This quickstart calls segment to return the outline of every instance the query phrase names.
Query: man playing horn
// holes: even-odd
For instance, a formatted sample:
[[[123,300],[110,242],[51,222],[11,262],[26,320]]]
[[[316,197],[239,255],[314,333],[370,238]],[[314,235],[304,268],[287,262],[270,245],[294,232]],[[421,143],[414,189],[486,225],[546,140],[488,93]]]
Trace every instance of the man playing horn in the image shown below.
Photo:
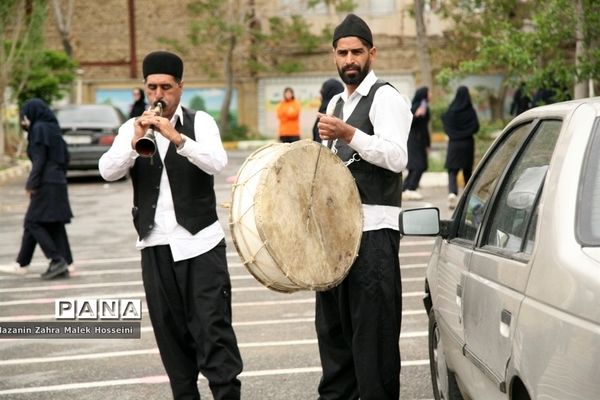
[[[147,55],[142,63],[146,94],[151,104],[164,103],[161,116],[152,110],[144,112],[141,117],[129,120],[122,125],[112,146],[100,159],[99,168],[104,180],[115,181],[130,173],[134,192],[133,222],[139,236],[136,247],[141,250],[142,277],[150,316],[160,354],[168,375],[174,399],[200,399],[197,383],[199,373],[203,374],[208,380],[214,399],[239,399],[241,384],[237,377],[242,372],[242,361],[231,322],[231,286],[226,259],[224,232],[217,218],[213,175],[221,171],[227,163],[227,156],[221,141],[218,128],[213,118],[205,112],[194,112],[181,106],[183,62],[176,54],[158,50]],[[155,132],[156,152],[150,157],[140,157],[134,149],[137,142],[151,127]]]

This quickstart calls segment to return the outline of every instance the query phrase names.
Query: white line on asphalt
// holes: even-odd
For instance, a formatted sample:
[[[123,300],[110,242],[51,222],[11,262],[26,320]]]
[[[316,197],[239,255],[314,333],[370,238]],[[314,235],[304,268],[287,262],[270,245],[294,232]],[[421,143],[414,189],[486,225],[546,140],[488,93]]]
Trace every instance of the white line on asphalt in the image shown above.
[[[232,307],[262,306],[267,305],[294,304],[305,303],[311,303],[315,301],[314,297],[310,298],[293,300],[288,300],[245,302],[232,303]],[[0,302],[0,307],[7,306],[41,304],[53,304],[58,298],[49,298],[38,298],[6,301]],[[107,296],[111,298],[123,298],[128,299],[145,298],[145,292],[130,292],[128,293],[96,294],[88,294],[78,297],[84,297],[89,299],[106,298]],[[260,287],[234,288],[231,290],[235,293],[240,292],[263,291],[267,291],[268,289],[258,286]],[[421,297],[425,293],[418,291],[420,292],[404,292],[402,295],[403,298],[414,297]]]
[[[433,253],[431,251],[423,252],[412,252],[408,253],[404,252],[401,250],[399,254],[400,258],[409,257],[425,256],[429,256]],[[240,258],[238,254],[239,253],[231,252],[227,252],[226,254],[227,258],[239,259]],[[230,263],[232,264],[239,265],[237,264],[242,265],[242,263]]]
[[[100,276],[114,274],[142,273],[140,268],[123,268],[122,269],[94,270],[77,269],[71,276],[73,277],[86,276]],[[8,276],[0,276],[0,281],[9,281],[22,282],[23,278],[30,280],[34,279],[39,280],[40,278],[38,274],[34,273],[30,273],[23,276],[6,275]],[[401,264],[401,270],[423,268],[427,266],[426,262],[419,264]],[[254,279],[251,275],[232,275],[231,280],[247,280]],[[229,263],[228,266],[230,269],[239,268],[244,268],[243,263]]]
[[[66,281],[59,284],[55,284],[40,286],[36,286],[26,287],[22,286],[14,287],[0,288],[0,293],[20,293],[25,291],[29,292],[38,291],[52,291],[65,290],[84,289],[108,287],[138,285],[142,286],[144,281],[138,280],[135,281],[121,281],[84,284],[72,284]],[[254,277],[248,274],[249,275],[232,275],[230,280],[235,281],[249,280],[251,281],[255,279]],[[424,278],[416,277],[418,278],[403,278],[402,283],[418,282],[424,280]],[[252,291],[266,288],[260,286],[256,289],[244,288],[234,288],[234,291],[241,289],[244,289],[241,291]],[[101,271],[95,271],[96,273]],[[83,275],[85,273],[79,273]]]
[[[158,348],[151,348],[149,349],[92,353],[63,356],[20,358],[16,359],[0,360],[0,366],[18,365],[73,361],[122,357],[150,355],[158,354]],[[314,345],[318,343],[316,339],[306,339],[302,340],[274,341],[239,343],[238,348],[284,347],[282,346],[299,346]],[[418,332],[408,332],[400,334],[400,339],[427,337],[427,331],[420,331]]]
[[[234,322],[233,325],[237,326],[270,325],[291,323],[308,322],[314,321],[314,316],[306,318],[270,320],[254,321]],[[55,314],[38,314],[36,315],[20,315],[4,317],[0,317],[0,322],[13,322],[36,321],[40,321],[55,320]],[[403,316],[421,315],[426,314],[426,310],[403,310]],[[141,327],[142,332],[151,330],[151,328]],[[0,339],[0,341],[12,340],[14,339]],[[21,339],[25,341],[30,339]]]
[[[88,389],[104,387],[133,385],[148,384],[159,384],[168,383],[170,379],[165,375],[156,375],[137,378],[127,379],[96,381],[32,387],[1,390],[0,395],[36,393],[73,390],[82,389]],[[241,372],[240,378],[303,374],[308,373],[321,373],[321,367],[316,366],[312,367],[293,368],[283,369],[264,370]],[[414,360],[412,361],[402,361],[400,366],[405,367],[422,366],[429,365],[429,360]],[[205,380],[203,376],[199,376],[199,380]]]

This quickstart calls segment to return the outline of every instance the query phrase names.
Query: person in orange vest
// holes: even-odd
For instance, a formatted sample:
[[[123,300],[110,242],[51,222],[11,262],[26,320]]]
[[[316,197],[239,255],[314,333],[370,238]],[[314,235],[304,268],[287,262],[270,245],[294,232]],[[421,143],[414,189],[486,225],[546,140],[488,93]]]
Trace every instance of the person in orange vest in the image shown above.
[[[294,142],[300,139],[300,126],[299,121],[301,104],[295,99],[293,88],[285,87],[283,94],[283,99],[277,106],[276,110],[279,121],[279,130],[278,132],[280,141],[284,143],[289,143]]]

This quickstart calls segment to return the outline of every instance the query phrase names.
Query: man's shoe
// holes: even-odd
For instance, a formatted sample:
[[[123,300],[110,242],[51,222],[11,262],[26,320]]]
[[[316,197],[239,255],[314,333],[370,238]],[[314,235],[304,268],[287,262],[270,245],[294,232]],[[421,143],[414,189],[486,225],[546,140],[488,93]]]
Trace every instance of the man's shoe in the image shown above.
[[[10,264],[0,265],[0,273],[2,273],[14,275],[18,275],[22,276],[27,274],[29,270],[28,266],[23,266],[23,267],[16,262]]]
[[[64,259],[59,259],[61,260],[51,262],[47,271],[41,274],[41,278],[45,280],[49,280],[64,274],[66,270],[68,273],[68,265]]]

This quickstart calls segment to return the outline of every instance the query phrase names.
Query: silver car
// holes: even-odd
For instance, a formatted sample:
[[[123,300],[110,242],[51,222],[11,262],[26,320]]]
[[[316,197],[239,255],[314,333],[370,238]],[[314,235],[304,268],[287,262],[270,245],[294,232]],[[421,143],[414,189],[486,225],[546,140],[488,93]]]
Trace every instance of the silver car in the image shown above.
[[[439,212],[435,208],[406,210],[401,213],[400,224],[403,235],[438,235],[426,274],[424,303],[429,316],[429,347],[432,381],[435,399],[514,399],[578,400],[600,399],[600,96],[539,107],[523,113],[509,123],[481,161],[466,188],[450,220],[439,220]]]

